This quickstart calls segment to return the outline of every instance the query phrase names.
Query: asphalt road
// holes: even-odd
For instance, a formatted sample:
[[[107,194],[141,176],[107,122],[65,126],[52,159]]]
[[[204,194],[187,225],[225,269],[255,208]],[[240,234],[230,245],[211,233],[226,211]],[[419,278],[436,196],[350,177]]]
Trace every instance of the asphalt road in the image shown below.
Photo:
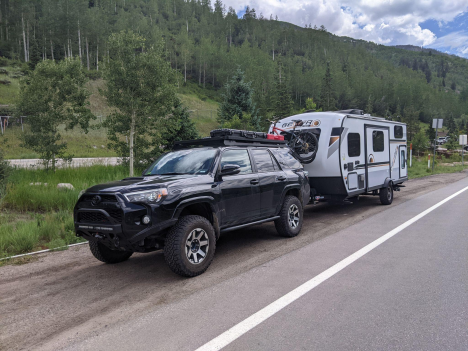
[[[322,205],[307,207],[305,226],[300,236],[289,241],[274,235],[274,226],[266,225],[231,233],[220,240],[214,263],[205,274],[194,279],[182,279],[172,274],[164,264],[161,253],[138,255],[121,265],[105,265],[93,260],[86,247],[45,255],[36,262],[18,266],[0,267],[0,349],[60,349],[126,350],[138,348],[144,350],[196,350],[265,307],[440,201],[468,185],[465,173],[430,177],[408,182],[407,187],[397,194],[393,206],[381,206],[375,197],[362,198],[356,205],[338,206]],[[438,208],[335,274],[258,325],[241,334],[226,346],[225,350],[322,350],[429,349],[468,350],[468,240],[465,229],[468,223],[467,208],[468,190]]]

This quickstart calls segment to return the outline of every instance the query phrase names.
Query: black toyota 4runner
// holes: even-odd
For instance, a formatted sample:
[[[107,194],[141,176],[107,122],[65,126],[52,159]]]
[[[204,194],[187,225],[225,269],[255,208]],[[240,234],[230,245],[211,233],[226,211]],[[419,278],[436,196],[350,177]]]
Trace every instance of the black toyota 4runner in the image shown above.
[[[310,191],[308,179],[301,164],[294,158],[284,142],[275,140],[259,140],[233,136],[209,138],[176,143],[172,152],[164,154],[145,171],[141,177],[135,177],[91,187],[81,195],[74,209],[75,234],[88,240],[92,254],[99,260],[108,263],[118,263],[126,260],[135,252],[149,252],[164,248],[165,261],[176,274],[191,277],[205,272],[213,259],[217,240],[223,232],[239,229],[250,225],[273,221],[279,234],[286,237],[293,237],[299,234],[302,226],[304,204],[309,203]]]

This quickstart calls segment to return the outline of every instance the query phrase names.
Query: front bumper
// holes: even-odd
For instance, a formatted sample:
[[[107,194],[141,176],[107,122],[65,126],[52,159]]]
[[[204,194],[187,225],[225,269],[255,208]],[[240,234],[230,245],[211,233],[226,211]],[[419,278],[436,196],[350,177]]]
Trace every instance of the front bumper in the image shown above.
[[[165,230],[175,224],[177,220],[173,219],[168,212],[158,206],[152,206],[140,204],[127,203],[123,198],[117,194],[101,195],[110,197],[112,201],[104,202],[96,206],[86,199],[94,194],[87,194],[87,197],[80,199],[75,207],[74,214],[74,225],[76,235],[84,238],[89,241],[98,241],[110,248],[114,249],[138,252],[146,252],[161,248],[163,243]],[[151,223],[147,225],[141,224],[140,219],[145,215],[149,215],[151,219]]]

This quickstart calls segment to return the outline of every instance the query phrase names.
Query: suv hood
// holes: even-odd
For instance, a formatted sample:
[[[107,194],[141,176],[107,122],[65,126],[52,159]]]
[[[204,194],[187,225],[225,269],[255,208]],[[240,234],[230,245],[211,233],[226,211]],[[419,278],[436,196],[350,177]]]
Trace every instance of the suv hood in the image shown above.
[[[194,181],[194,178],[199,179],[201,181],[206,180],[207,175],[192,175],[176,175],[154,176],[150,176],[126,178],[122,180],[105,183],[93,186],[87,189],[86,192],[97,193],[111,193],[118,192],[123,194],[132,192],[148,190],[165,187],[171,187],[181,185],[187,186],[187,184],[191,184],[198,183],[198,181]]]

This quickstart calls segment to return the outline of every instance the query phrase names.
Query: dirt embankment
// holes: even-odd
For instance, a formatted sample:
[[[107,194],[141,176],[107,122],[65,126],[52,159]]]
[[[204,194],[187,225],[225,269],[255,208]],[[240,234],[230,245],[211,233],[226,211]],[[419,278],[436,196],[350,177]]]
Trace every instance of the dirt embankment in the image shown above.
[[[352,224],[388,208],[380,205],[378,197],[361,197],[360,201],[353,205],[334,206],[323,204],[306,207],[303,231],[297,238],[285,239],[277,236],[273,225],[269,224],[226,234],[219,241],[214,262],[205,275],[192,279],[183,279],[173,274],[167,267],[161,252],[134,255],[129,261],[116,265],[102,264],[92,257],[86,245],[61,252],[55,252],[43,255],[29,264],[0,267],[0,349],[55,349],[72,341],[96,333],[110,325],[155,310],[160,306],[174,301],[239,274],[326,236],[331,235]],[[401,203],[466,177],[466,173],[454,173],[423,178],[408,181],[401,192],[396,193],[394,205]]]

